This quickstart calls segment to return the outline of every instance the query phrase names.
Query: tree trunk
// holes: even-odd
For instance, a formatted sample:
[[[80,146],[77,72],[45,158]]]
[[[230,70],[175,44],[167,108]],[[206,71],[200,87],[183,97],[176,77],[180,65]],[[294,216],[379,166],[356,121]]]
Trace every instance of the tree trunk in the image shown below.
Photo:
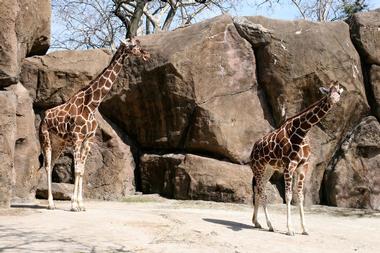
[[[176,13],[176,9],[177,10],[174,6],[172,6],[168,13],[162,28],[163,31],[165,31],[169,30],[171,24],[173,20]]]
[[[137,32],[141,18],[143,14],[143,10],[146,4],[146,0],[138,0],[140,1],[136,1],[136,7],[134,11],[133,16],[130,21],[130,25],[126,36],[127,38],[131,38],[137,35]]]

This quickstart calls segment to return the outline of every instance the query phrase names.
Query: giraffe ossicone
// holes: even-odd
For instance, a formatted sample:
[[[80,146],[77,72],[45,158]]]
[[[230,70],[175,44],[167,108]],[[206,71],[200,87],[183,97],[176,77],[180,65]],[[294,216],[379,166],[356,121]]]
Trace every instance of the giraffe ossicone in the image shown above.
[[[40,141],[44,158],[44,166],[47,173],[48,183],[48,209],[55,209],[53,199],[51,185],[52,176],[51,178],[53,164],[66,146],[73,146],[75,175],[74,190],[72,198],[71,207],[71,211],[84,211],[83,198],[83,176],[85,168],[85,164],[97,127],[97,123],[95,117],[95,113],[98,107],[106,95],[107,95],[122,69],[125,58],[131,55],[147,60],[150,55],[140,47],[139,43],[132,39],[131,41],[121,42],[110,63],[100,74],[85,87],[79,91],[74,95],[65,103],[45,111],[40,126]]]
[[[294,235],[291,220],[290,203],[292,199],[292,188],[293,174],[297,174],[297,193],[299,200],[299,209],[301,221],[302,234],[308,234],[305,225],[303,203],[304,198],[303,191],[304,180],[308,169],[308,163],[311,153],[307,134],[309,130],[323,118],[335,103],[339,102],[343,90],[336,81],[328,88],[322,88],[320,89],[324,96],[318,101],[314,103],[296,115],[286,120],[280,127],[264,136],[255,143],[249,161],[253,174],[254,208],[252,220],[255,227],[262,228],[258,221],[258,210],[261,203],[263,206],[269,231],[274,231],[267,209],[267,198],[265,190],[265,186],[274,172],[279,171],[284,173],[285,185],[285,197],[287,208],[287,235]]]

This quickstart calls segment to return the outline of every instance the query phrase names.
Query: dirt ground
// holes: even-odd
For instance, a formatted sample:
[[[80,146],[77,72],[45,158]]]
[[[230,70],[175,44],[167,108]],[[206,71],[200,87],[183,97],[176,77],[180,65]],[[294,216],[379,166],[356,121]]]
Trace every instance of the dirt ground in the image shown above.
[[[286,235],[286,211],[284,205],[274,205],[269,207],[276,232],[268,232],[265,226],[265,218],[261,209],[259,217],[264,229],[255,229],[251,224],[252,207],[244,205],[197,201],[180,201],[163,199],[157,196],[133,196],[122,202],[86,201],[87,211],[76,213],[69,211],[70,202],[56,202],[57,210],[47,210],[45,200],[36,205],[17,205],[7,210],[0,210],[0,252],[163,252],[167,253],[174,252],[268,252],[305,252],[309,253],[316,252],[380,252],[380,213],[349,209],[332,208],[317,206],[306,208],[306,219],[310,236],[300,235],[299,215],[297,209],[293,208],[293,219],[296,235],[292,237]]]

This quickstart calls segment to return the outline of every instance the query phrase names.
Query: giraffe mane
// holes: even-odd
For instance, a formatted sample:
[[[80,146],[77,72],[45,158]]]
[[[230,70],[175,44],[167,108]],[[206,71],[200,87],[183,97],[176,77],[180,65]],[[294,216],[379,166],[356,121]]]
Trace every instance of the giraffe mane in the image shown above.
[[[327,98],[327,95],[324,95],[323,97],[310,105],[302,110],[302,111],[285,120],[285,122],[286,122],[290,121],[299,116],[303,114],[308,111],[322,100]]]

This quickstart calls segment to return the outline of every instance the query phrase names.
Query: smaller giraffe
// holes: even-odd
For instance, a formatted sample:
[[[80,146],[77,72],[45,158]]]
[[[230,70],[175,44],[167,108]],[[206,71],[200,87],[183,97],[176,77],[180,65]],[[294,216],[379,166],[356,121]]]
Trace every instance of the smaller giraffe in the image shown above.
[[[73,211],[84,211],[82,192],[83,177],[85,166],[85,162],[89,152],[97,127],[95,116],[96,111],[103,99],[107,95],[118,76],[123,66],[125,58],[131,55],[143,58],[145,60],[149,59],[149,54],[140,47],[138,40],[131,39],[127,42],[121,42],[120,46],[115,53],[109,65],[87,86],[75,94],[65,103],[49,109],[44,113],[40,128],[40,140],[44,158],[44,166],[47,173],[48,191],[48,209],[54,209],[54,205],[51,187],[51,177],[52,167],[55,161],[60,155],[63,149],[67,146],[73,146],[75,174],[74,190],[71,209]]]
[[[265,213],[267,225],[270,231],[275,231],[271,223],[267,208],[267,198],[265,190],[266,183],[268,182],[274,171],[279,171],[284,173],[285,185],[285,196],[287,207],[287,223],[288,235],[294,235],[291,223],[290,204],[292,197],[292,184],[293,174],[297,173],[297,193],[299,200],[299,207],[302,230],[302,234],[308,234],[305,226],[303,204],[303,190],[304,180],[308,167],[308,161],[311,153],[307,134],[310,129],[322,119],[331,108],[333,104],[337,103],[340,99],[343,90],[336,81],[328,88],[319,88],[324,95],[321,99],[308,107],[298,114],[288,119],[277,129],[269,133],[257,141],[254,145],[249,162],[253,173],[254,209],[252,221],[256,227],[261,228],[257,218],[258,214],[258,209],[261,201]]]

